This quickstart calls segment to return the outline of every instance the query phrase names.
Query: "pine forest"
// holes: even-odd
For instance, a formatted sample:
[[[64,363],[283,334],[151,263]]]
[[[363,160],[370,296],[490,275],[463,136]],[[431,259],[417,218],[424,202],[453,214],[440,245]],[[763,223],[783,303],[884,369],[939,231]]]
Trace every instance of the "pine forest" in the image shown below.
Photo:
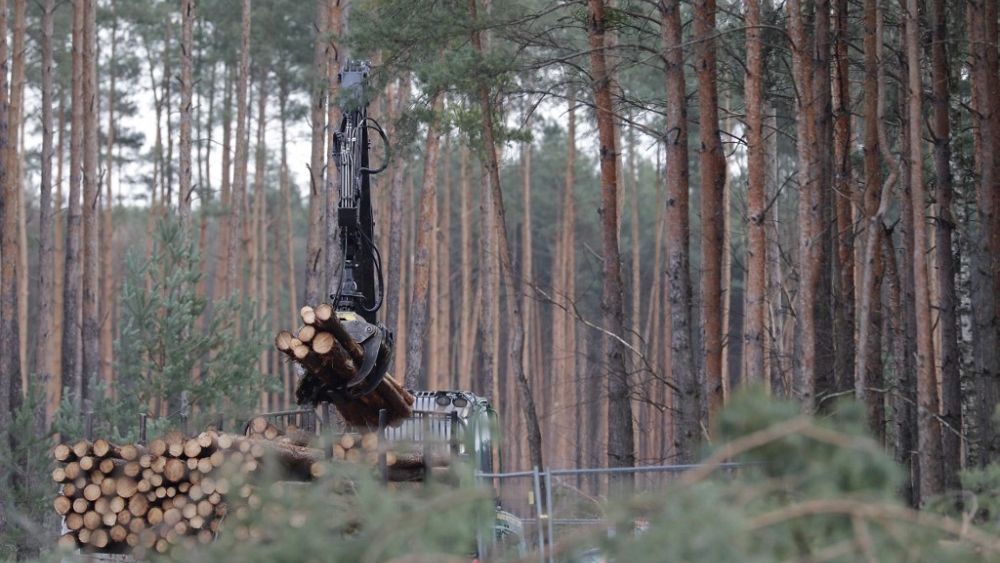
[[[991,0],[0,0],[0,560],[58,560],[63,549],[175,560],[484,561],[976,561],[1000,558],[1000,13]]]

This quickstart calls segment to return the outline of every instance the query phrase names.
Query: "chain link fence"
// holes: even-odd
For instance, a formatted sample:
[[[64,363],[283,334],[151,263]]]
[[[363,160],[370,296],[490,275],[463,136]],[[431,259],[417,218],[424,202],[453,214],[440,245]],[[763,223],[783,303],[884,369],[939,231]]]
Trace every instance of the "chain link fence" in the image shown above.
[[[596,553],[584,553],[568,556],[555,554],[552,548],[562,538],[577,534],[584,529],[591,533],[613,534],[617,532],[605,511],[609,491],[623,481],[631,481],[631,490],[636,494],[660,491],[684,472],[699,467],[698,465],[658,465],[626,468],[597,468],[551,469],[501,473],[476,473],[477,478],[497,491],[499,518],[512,517],[519,520],[520,540],[516,547],[512,537],[504,537],[504,531],[499,524],[494,538],[479,537],[479,552],[483,560],[502,559],[516,549],[522,555],[537,553],[540,563],[553,563],[560,561],[579,563],[591,563],[604,560]],[[727,463],[719,466],[719,470],[730,473],[737,471],[743,464]],[[635,520],[632,533],[642,532],[648,523],[640,518]]]

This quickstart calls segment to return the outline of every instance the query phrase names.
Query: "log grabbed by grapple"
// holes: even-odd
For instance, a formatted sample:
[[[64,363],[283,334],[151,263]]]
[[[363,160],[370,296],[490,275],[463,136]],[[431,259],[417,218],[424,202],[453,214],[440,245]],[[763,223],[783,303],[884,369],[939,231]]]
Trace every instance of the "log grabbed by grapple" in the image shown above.
[[[384,408],[388,416],[387,424],[394,424],[411,416],[414,397],[387,373],[386,369],[391,353],[391,341],[380,332],[380,328],[349,312],[336,312],[331,304],[322,304],[314,308],[306,305],[300,312],[304,325],[295,333],[281,330],[275,338],[276,348],[301,366],[305,373],[296,391],[298,404],[332,403],[350,426],[377,428],[379,422],[379,412]]]

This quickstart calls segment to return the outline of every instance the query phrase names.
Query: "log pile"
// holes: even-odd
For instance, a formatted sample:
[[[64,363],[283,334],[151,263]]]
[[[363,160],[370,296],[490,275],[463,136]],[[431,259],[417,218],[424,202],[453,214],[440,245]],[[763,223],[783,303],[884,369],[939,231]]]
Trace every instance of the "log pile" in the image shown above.
[[[299,384],[296,393],[298,403],[316,405],[322,402],[330,402],[335,406],[349,426],[377,428],[379,412],[383,408],[388,412],[389,424],[396,424],[412,415],[413,396],[387,373],[373,393],[356,398],[347,397],[337,389],[355,378],[364,360],[364,348],[351,338],[330,304],[322,304],[316,307],[305,306],[299,311],[304,325],[296,332],[282,331],[277,334],[275,341],[276,348],[305,369],[305,376]]]
[[[53,501],[54,508],[63,518],[67,532],[59,540],[60,546],[116,553],[133,551],[138,555],[153,552],[166,553],[172,545],[183,543],[208,543],[212,540],[226,511],[225,495],[229,493],[230,483],[225,479],[215,479],[225,464],[235,462],[236,452],[249,461],[232,435],[205,432],[188,439],[179,433],[170,433],[144,447],[130,444],[118,447],[102,439],[57,445],[52,453],[58,465],[52,472],[52,480],[61,485],[59,494]]]
[[[356,464],[378,468],[380,447],[377,433],[345,433],[324,446],[312,447],[306,444],[309,434],[292,429],[282,433],[264,418],[252,419],[246,436],[207,431],[190,438],[174,431],[143,446],[131,444],[117,446],[102,439],[57,445],[52,452],[57,465],[51,477],[61,487],[52,504],[68,530],[59,540],[60,546],[90,551],[133,554],[140,558],[152,553],[166,553],[173,546],[212,542],[231,503],[239,505],[254,499],[254,484],[265,478],[305,481],[326,476],[337,464]],[[385,451],[386,477],[391,482],[422,482],[431,479],[450,480],[451,456],[441,455],[426,459],[421,451]]]

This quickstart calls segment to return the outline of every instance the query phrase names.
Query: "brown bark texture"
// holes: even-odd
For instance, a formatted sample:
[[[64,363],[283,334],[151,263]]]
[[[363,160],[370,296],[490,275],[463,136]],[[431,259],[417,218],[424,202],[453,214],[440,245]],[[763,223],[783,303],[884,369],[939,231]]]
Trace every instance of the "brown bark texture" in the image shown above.
[[[817,169],[814,152],[816,135],[815,106],[812,84],[812,62],[813,44],[812,37],[807,34],[800,0],[790,0],[786,5],[789,15],[789,34],[792,44],[792,59],[793,77],[798,95],[797,106],[797,146],[799,197],[798,215],[799,225],[798,251],[801,283],[798,293],[797,312],[798,329],[800,334],[800,360],[793,387],[793,395],[800,400],[804,412],[813,412],[815,408],[817,371],[816,352],[817,344],[816,313],[815,309],[821,274],[819,267],[820,194],[817,184]]]
[[[81,243],[82,239],[80,191],[82,163],[83,123],[83,32],[84,8],[81,1],[73,4],[72,79],[70,159],[69,187],[67,213],[64,277],[62,360],[62,387],[64,396],[71,393],[74,406],[79,410],[82,405],[82,374],[80,361],[82,286]]]
[[[83,224],[82,288],[81,361],[82,380],[81,385],[83,401],[91,400],[91,386],[99,380],[100,360],[99,340],[100,328],[100,255],[98,218],[100,211],[99,202],[100,190],[97,165],[99,144],[98,133],[98,97],[99,93],[96,70],[96,0],[84,0],[85,18],[83,32],[83,83],[82,87],[83,103],[83,171],[82,184],[83,206],[82,210]]]
[[[946,488],[954,489],[960,486],[958,473],[961,469],[962,449],[962,437],[961,386],[959,368],[958,327],[954,256],[952,252],[952,233],[955,227],[955,220],[951,208],[953,185],[951,166],[951,127],[949,114],[950,94],[948,48],[948,23],[945,1],[934,0],[932,4],[931,24],[932,28],[931,56],[932,62],[932,107],[933,113],[931,134],[936,187],[937,212],[934,225],[934,255],[938,298],[934,306],[937,313],[940,333],[940,370],[942,429],[942,453]]]
[[[974,456],[982,465],[1000,459],[1000,433],[994,421],[995,407],[1000,400],[1000,349],[995,345],[1000,339],[1000,322],[997,280],[1000,273],[1000,158],[997,152],[1000,141],[1000,109],[996,104],[1000,91],[1000,78],[998,74],[997,27],[997,4],[989,1],[967,2],[969,49],[969,72],[971,89],[973,125],[976,129],[979,142],[975,144],[975,168],[979,178],[976,187],[976,214],[978,233],[974,236],[971,278],[972,301],[975,305],[973,312],[973,358],[978,404],[976,425],[978,432]]]
[[[722,262],[725,233],[725,217],[726,211],[724,197],[726,165],[719,134],[718,101],[715,43],[716,0],[695,0],[693,25],[695,46],[698,101],[700,150],[699,155],[701,204],[702,302],[702,334],[704,381],[707,413],[710,421],[721,407],[724,399],[723,368],[723,325]]]
[[[744,349],[746,382],[763,383],[765,376],[765,337],[767,330],[765,310],[766,302],[766,273],[765,192],[766,167],[763,123],[762,89],[763,83],[763,64],[759,1],[750,0],[746,3],[747,41],[747,69],[745,83],[745,98],[747,121],[748,171],[747,220],[747,266],[746,305],[744,339],[746,343]]]
[[[593,94],[596,106],[601,176],[601,211],[603,270],[602,310],[604,323],[611,337],[606,356],[609,372],[607,379],[608,401],[608,442],[607,459],[610,467],[631,467],[635,461],[630,385],[626,365],[625,324],[624,320],[623,279],[621,269],[621,258],[617,240],[618,224],[618,160],[614,132],[615,118],[610,86],[611,78],[606,66],[606,35],[605,6],[603,0],[589,0],[588,5],[588,37]]]
[[[180,105],[179,136],[180,164],[179,179],[178,210],[181,221],[187,227],[190,220],[192,183],[192,131],[193,97],[193,25],[195,18],[195,0],[181,0],[180,83],[181,98]]]
[[[7,165],[10,148],[8,113],[9,104],[7,84],[7,0],[0,0],[0,31],[4,31],[0,39],[0,157],[3,165],[0,171],[0,188],[3,196],[0,200],[0,339],[4,344],[0,349],[0,423],[6,428],[12,423],[14,411],[20,403],[21,372],[19,348],[17,277],[18,248],[17,231],[17,217],[18,185],[10,176]],[[11,502],[5,492],[0,498],[0,510],[4,510],[6,502]],[[6,525],[6,515],[0,518],[0,532]],[[9,485],[5,481],[2,488],[7,489]]]
[[[53,355],[50,347],[57,327],[55,312],[56,301],[54,295],[55,289],[56,261],[54,249],[54,213],[52,200],[53,174],[53,66],[54,62],[53,47],[53,25],[55,0],[45,0],[42,6],[41,77],[41,122],[42,136],[39,209],[39,268],[37,330],[31,371],[37,375],[39,390],[45,393],[45,410],[52,403],[57,387],[52,387],[55,379],[49,358]]]
[[[522,285],[515,272],[508,239],[496,148],[493,108],[489,91],[483,79],[479,78],[477,86],[477,96],[482,116],[482,129],[487,177],[488,196],[492,218],[491,224],[497,244],[500,270],[504,276],[508,290],[510,318],[517,319],[526,297]],[[514,373],[526,427],[526,439],[528,444],[529,460],[533,466],[543,467],[541,432],[533,396],[524,368],[525,337],[523,327],[520,323],[514,322],[510,348],[509,360]],[[482,32],[477,26],[472,33],[471,39],[475,52],[480,56],[484,54]],[[474,24],[479,25],[476,0],[470,0],[469,18]],[[496,390],[496,378],[492,386]],[[498,393],[493,393],[496,401]]]
[[[675,414],[674,450],[679,463],[688,463],[694,460],[701,431],[702,389],[695,366],[693,337],[694,324],[692,320],[689,241],[690,235],[689,203],[688,132],[682,27],[679,1],[668,0],[661,7],[663,49],[666,66],[666,159],[667,181],[666,212],[666,272],[670,322],[670,371],[679,389],[674,403]]]
[[[431,269],[430,256],[434,242],[433,235],[437,222],[434,203],[437,196],[437,161],[439,141],[438,117],[435,117],[428,126],[424,155],[424,163],[420,199],[420,212],[414,250],[414,266],[412,286],[413,296],[408,313],[406,375],[403,383],[406,387],[415,388],[428,382],[428,374],[420,375],[424,370],[424,350],[427,338],[428,309],[430,277],[434,275]],[[432,99],[431,108],[437,116],[443,111],[443,93],[439,92]]]
[[[243,202],[246,196],[247,186],[247,168],[249,137],[247,128],[249,73],[249,45],[251,25],[251,0],[243,0],[242,5],[241,30],[241,44],[237,74],[236,96],[237,104],[233,181],[229,209],[229,233],[226,268],[229,294],[238,297],[242,295],[241,281],[242,272],[241,234],[243,230]]]
[[[316,306],[322,299],[321,283],[324,264],[324,226],[325,195],[323,191],[325,184],[325,140],[326,114],[324,110],[326,99],[326,84],[325,80],[328,62],[326,56],[327,0],[316,0],[315,32],[311,81],[310,122],[311,128],[309,223],[307,238],[305,284],[305,304]]]
[[[929,278],[927,267],[927,250],[925,216],[925,193],[922,152],[922,99],[918,6],[917,0],[907,0],[906,43],[908,66],[908,103],[910,131],[910,175],[913,223],[912,264],[914,280],[917,333],[917,374],[919,473],[919,497],[922,502],[944,491],[941,441],[941,426],[938,418],[939,408],[938,386],[935,375]]]

